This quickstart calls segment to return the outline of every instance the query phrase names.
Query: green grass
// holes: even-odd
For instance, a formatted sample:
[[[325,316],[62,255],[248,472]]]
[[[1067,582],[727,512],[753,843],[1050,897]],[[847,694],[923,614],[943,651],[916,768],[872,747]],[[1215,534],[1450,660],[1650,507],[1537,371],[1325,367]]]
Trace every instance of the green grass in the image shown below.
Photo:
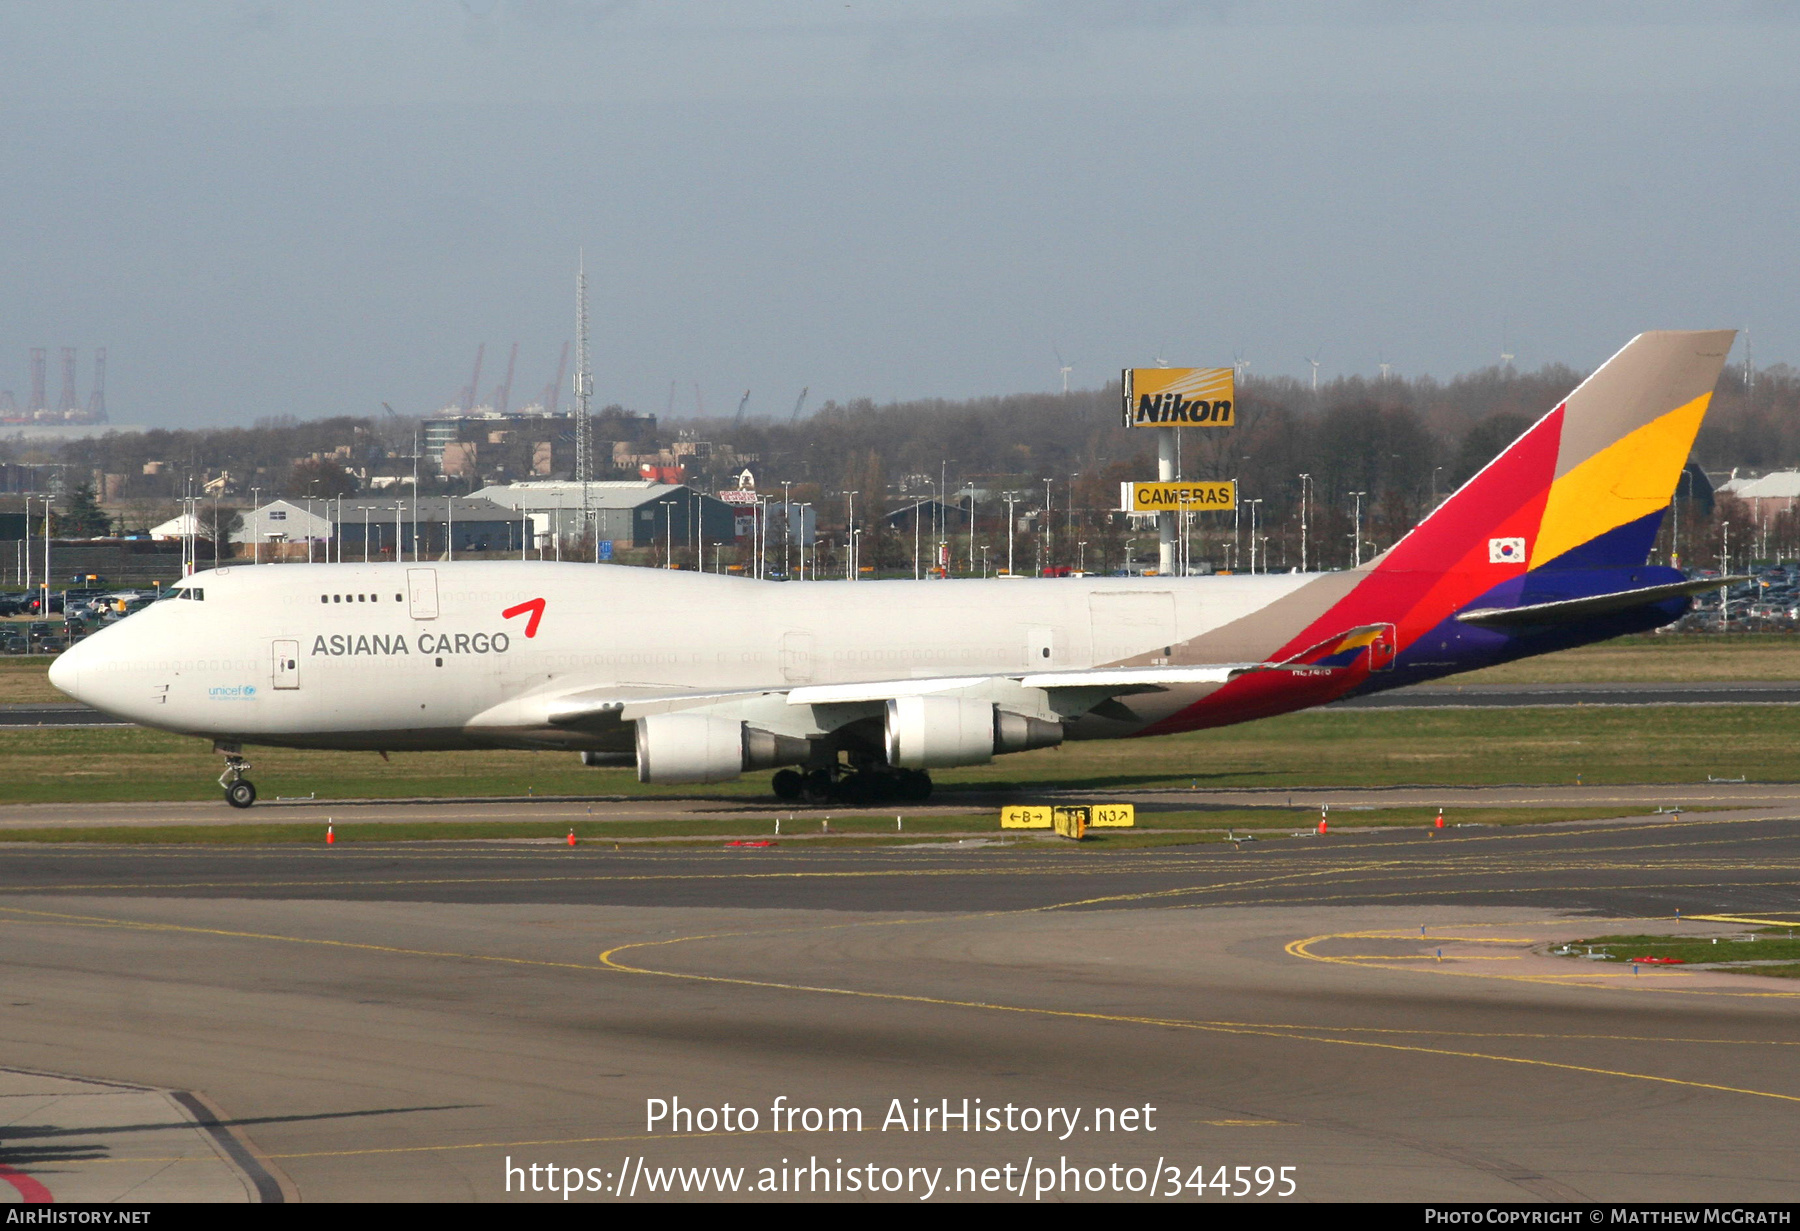
[[[1591,951],[1612,961],[1625,962],[1648,957],[1677,959],[1686,964],[1720,965],[1733,972],[1789,978],[1800,977],[1800,960],[1786,965],[1746,965],[1800,958],[1800,929],[1765,927],[1746,934],[1758,939],[1736,938],[1675,937],[1643,934],[1601,936],[1572,942],[1581,955]]]
[[[1216,730],[1154,739],[1075,743],[933,775],[942,788],[991,792],[996,800],[1049,787],[1096,790],[1160,787],[1270,787],[1294,790],[1296,805],[1316,803],[1316,788],[1420,784],[1455,785],[1609,783],[1704,783],[1710,775],[1776,782],[1800,779],[1800,707],[1719,707],[1314,711]],[[249,748],[252,777],[264,799],[315,793],[323,798],[582,796],[768,798],[768,774],[703,788],[644,786],[630,769],[586,769],[573,753],[514,751],[396,753],[385,763],[375,753]],[[43,728],[0,730],[0,804],[215,799],[221,760],[204,741],[141,729]]]

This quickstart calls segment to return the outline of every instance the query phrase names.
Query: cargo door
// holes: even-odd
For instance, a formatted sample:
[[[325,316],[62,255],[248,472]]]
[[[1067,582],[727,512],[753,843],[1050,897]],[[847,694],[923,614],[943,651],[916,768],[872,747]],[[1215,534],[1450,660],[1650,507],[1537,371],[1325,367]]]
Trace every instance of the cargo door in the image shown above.
[[[436,571],[431,568],[408,568],[407,575],[409,598],[409,615],[416,620],[438,619],[439,611]]]
[[[298,671],[299,645],[298,640],[275,640],[272,645],[272,687],[278,690],[292,690],[300,688]]]
[[[1124,592],[1093,594],[1089,599],[1091,629],[1093,641],[1093,666],[1115,665],[1145,656],[1167,658],[1176,640],[1175,601],[1173,592]]]

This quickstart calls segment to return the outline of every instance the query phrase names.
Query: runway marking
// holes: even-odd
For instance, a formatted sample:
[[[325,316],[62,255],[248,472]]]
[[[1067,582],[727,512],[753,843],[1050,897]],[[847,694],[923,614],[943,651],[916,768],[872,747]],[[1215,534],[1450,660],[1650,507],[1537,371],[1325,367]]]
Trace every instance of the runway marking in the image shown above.
[[[729,985],[1055,1018],[1154,1026],[1221,1034],[1286,1039],[1334,1045],[1513,1064],[1762,1098],[1800,1104],[1800,1096],[1662,1076],[1538,1059],[1361,1039],[1335,1038],[1309,1032],[1330,1027],[1263,1028],[1170,1018],[1159,1018],[954,999],[906,993],[873,991],[661,970],[625,965],[614,956],[632,949],[654,947],[699,940],[732,938],[727,934],[622,944],[599,954],[601,964],[623,972],[722,985]]]
[[[688,1140],[776,1135],[784,1130],[645,1134],[491,1142],[453,1143],[396,1147],[374,1147],[355,1149],[279,1153],[259,1152],[258,1158],[282,1160],[480,1149],[489,1149],[670,1140]],[[153,1163],[214,1162],[211,1156],[186,1158],[115,1155],[102,1158],[76,1160],[78,1165],[109,1163]],[[806,1134],[808,1138],[880,1131],[872,1126],[862,1129],[821,1129]],[[1244,1124],[1280,1123],[1273,1121],[1221,1121],[1201,1123]]]
[[[107,927],[125,930],[170,932],[339,948],[410,956],[592,971],[603,969],[591,964],[447,951],[438,951],[309,937],[301,937],[146,921],[113,919],[101,916],[87,916],[0,906],[0,910],[9,914],[50,921],[65,925]]]
[[[1457,943],[1538,943],[1514,938],[1434,937],[1422,939],[1409,933],[1383,931],[1326,934],[1293,941],[1284,947],[1291,956],[1323,963],[1411,972],[1423,969],[1428,974],[1534,983],[1549,986],[1575,986],[1617,990],[1656,991],[1687,995],[1787,999],[1800,997],[1800,991],[1712,988],[1684,988],[1657,986],[1657,981],[1689,979],[1704,973],[1739,973],[1722,971],[1677,970],[1656,966],[1640,972],[1623,963],[1603,969],[1571,970],[1567,973],[1506,975],[1454,969],[1456,962],[1482,959],[1474,955],[1458,955],[1441,959],[1424,968],[1380,965],[1385,962],[1406,960],[1405,955],[1326,955],[1312,952],[1310,946],[1319,942],[1338,939],[1385,939],[1429,943],[1440,939]],[[1433,955],[1415,955],[1429,961]]]
[[[767,933],[726,933],[627,943],[601,952],[598,965],[388,946],[315,938],[69,914],[0,906],[8,914],[68,924],[112,926],[123,929],[209,935],[245,940],[314,945],[408,956],[591,971],[604,969],[697,982],[1057,1018],[1181,1029],[1220,1034],[1271,1038],[1520,1065],[1799,1103],[1800,1096],[1570,1063],[1410,1044],[1330,1037],[1350,1033],[1401,1033],[1472,1037],[1456,1032],[1418,1030],[1406,1032],[1358,1028],[1219,1022],[1090,1012],[925,996],[657,970],[624,964],[615,956],[631,949],[664,946],[708,939],[738,939]],[[362,1150],[268,1155],[272,1158],[322,1157],[536,1144],[582,1144],[639,1138],[581,1138],[526,1143],[464,1143],[432,1147],[379,1147]],[[1565,1036],[1509,1033],[1471,1036],[1561,1039],[1565,1037],[1617,1038],[1621,1036]],[[944,922],[943,917],[927,919],[867,921],[859,925]],[[1043,907],[1024,912],[987,912],[989,917],[1013,913],[1034,913]],[[1733,1040],[1692,1040],[1698,1042],[1741,1043]]]
[[[1728,915],[1691,915],[1682,918],[1700,921],[1717,922],[1763,926],[1788,927],[1800,927],[1800,923],[1792,919],[1776,919],[1756,918]]]

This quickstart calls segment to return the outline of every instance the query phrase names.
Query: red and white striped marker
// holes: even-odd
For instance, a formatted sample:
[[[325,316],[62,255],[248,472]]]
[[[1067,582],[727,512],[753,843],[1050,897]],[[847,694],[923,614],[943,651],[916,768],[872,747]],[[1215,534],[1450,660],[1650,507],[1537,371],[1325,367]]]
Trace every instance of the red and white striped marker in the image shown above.
[[[577,840],[572,826],[568,833],[567,844],[571,847],[577,846]]]
[[[1437,812],[1435,823],[1435,828],[1440,829],[1444,828],[1444,818],[1442,806],[1440,807]]]
[[[325,840],[327,845],[335,844],[335,838],[332,825],[328,822],[327,833]]]

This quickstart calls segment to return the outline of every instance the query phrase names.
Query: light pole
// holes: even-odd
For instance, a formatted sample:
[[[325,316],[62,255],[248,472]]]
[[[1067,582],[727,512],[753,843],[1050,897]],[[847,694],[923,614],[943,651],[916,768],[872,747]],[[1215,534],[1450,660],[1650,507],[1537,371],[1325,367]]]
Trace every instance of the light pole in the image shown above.
[[[807,580],[806,557],[806,541],[805,530],[808,520],[808,510],[812,507],[810,502],[802,502],[798,506],[801,511],[801,535],[799,543],[799,571],[801,580]],[[815,574],[816,572],[816,554],[815,556]]]
[[[1722,584],[1719,591],[1721,603],[1721,631],[1725,631],[1729,620],[1729,600],[1728,587],[1723,580],[1729,576],[1729,533],[1730,521],[1725,519],[1722,523],[1722,546],[1719,559]]]
[[[1368,493],[1365,491],[1356,491],[1348,493],[1355,497],[1354,532],[1353,537],[1355,558],[1354,567],[1360,567],[1361,561],[1360,549],[1361,537],[1360,514],[1361,499]]]
[[[253,487],[253,514],[256,524],[253,528],[253,563],[260,564],[261,523],[262,519],[260,512],[260,487]]]
[[[1301,499],[1301,573],[1307,572],[1308,552],[1308,498],[1310,482],[1310,474],[1304,472],[1299,475],[1302,484]]]
[[[1078,572],[1085,574],[1085,551],[1086,541],[1083,540],[1078,542]]]
[[[1435,509],[1438,503],[1437,495],[1438,491],[1437,476],[1440,471],[1446,467],[1440,465],[1433,468],[1432,475],[1432,508]]]
[[[855,581],[854,540],[854,498],[859,492],[850,491],[846,493],[847,503],[846,546],[846,579]]]
[[[783,555],[783,581],[790,580],[790,549],[792,541],[790,491],[791,481],[782,481],[784,510],[783,521],[784,548]]]
[[[1126,575],[1130,577],[1131,573],[1133,560],[1132,553],[1132,547],[1136,540],[1135,537],[1131,537],[1126,540],[1124,547],[1124,562]]]
[[[852,568],[852,580],[860,580],[860,537],[863,532],[860,527],[852,533],[852,548],[851,552]]]
[[[1257,542],[1258,506],[1263,502],[1263,498],[1256,498],[1242,502],[1250,507],[1250,572],[1254,575],[1257,571]],[[1266,554],[1263,563],[1263,571],[1267,569]]]
[[[1008,491],[1004,496],[1008,512],[1008,565],[1007,576],[1015,576],[1014,567],[1014,540],[1016,528],[1016,518],[1014,514],[1014,508],[1018,496],[1016,492]]]
[[[979,549],[981,554],[981,576],[984,580],[988,575],[988,554],[989,548],[985,545],[981,545]]]
[[[1046,494],[1043,513],[1044,519],[1042,534],[1043,554],[1043,566],[1040,573],[1054,566],[1053,553],[1053,523],[1051,490],[1053,481],[1047,478],[1045,482]]]
[[[672,548],[672,514],[673,500],[664,500],[659,502],[664,510],[664,514],[666,538],[666,547],[665,570],[674,568]]]

